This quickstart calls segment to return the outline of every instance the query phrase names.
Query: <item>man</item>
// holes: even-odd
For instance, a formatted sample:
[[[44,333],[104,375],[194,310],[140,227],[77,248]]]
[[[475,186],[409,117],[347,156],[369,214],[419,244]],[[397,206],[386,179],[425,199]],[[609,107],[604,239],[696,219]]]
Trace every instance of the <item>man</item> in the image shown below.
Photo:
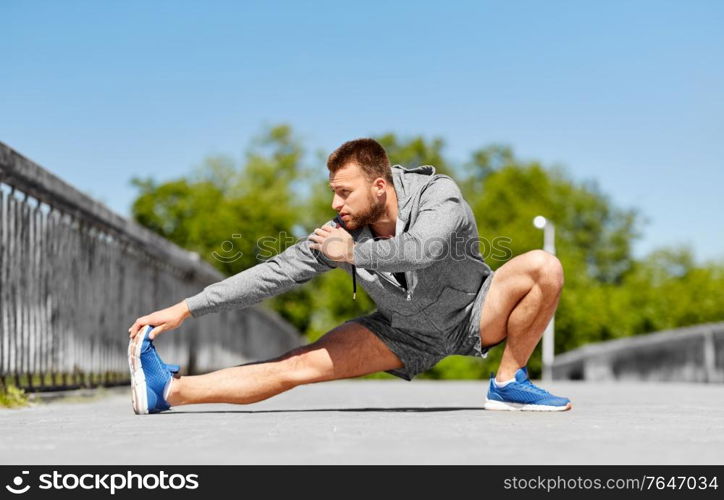
[[[476,222],[456,183],[449,176],[436,174],[433,166],[412,168],[392,167],[382,146],[370,138],[346,142],[328,157],[329,184],[333,194],[332,207],[339,215],[275,257],[205,288],[202,292],[175,305],[137,319],[130,329],[129,361],[133,380],[133,405],[136,413],[155,413],[177,405],[216,402],[245,404],[260,401],[303,384],[354,377],[385,370],[408,381],[449,355],[456,354],[486,357],[489,348],[506,341],[497,377],[491,375],[485,409],[559,411],[571,409],[570,400],[555,396],[532,384],[527,375],[526,364],[556,308],[563,284],[562,266],[555,257],[538,249],[513,258],[493,273],[480,255]],[[202,375],[177,377],[178,367],[162,363],[151,341],[158,334],[178,327],[185,319],[232,307],[244,307],[291,289],[335,267],[352,274],[353,297],[358,281],[378,307],[372,314],[352,319],[326,333],[317,341],[268,361],[228,368]]]

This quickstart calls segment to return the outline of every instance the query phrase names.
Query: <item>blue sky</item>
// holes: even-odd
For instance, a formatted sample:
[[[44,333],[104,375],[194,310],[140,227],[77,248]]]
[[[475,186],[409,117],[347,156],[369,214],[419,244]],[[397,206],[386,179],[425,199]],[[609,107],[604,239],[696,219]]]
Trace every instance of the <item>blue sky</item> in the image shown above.
[[[0,40],[0,140],[126,216],[135,193],[128,180],[135,175],[165,180],[186,174],[207,155],[225,154],[239,158],[251,139],[270,124],[290,123],[310,150],[329,152],[346,139],[388,132],[446,138],[448,156],[461,162],[476,148],[496,141],[511,144],[519,157],[565,166],[576,180],[595,180],[618,206],[639,208],[649,221],[636,248],[637,256],[664,245],[689,244],[699,259],[724,259],[724,202],[724,1],[672,2],[482,1],[464,2],[334,2],[30,1],[3,0],[0,4],[3,34]]]

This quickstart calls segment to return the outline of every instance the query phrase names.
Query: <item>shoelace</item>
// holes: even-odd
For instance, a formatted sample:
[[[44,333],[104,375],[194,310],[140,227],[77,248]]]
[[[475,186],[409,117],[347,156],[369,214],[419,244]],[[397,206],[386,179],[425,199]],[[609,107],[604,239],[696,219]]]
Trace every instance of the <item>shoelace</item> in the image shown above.
[[[526,386],[527,387],[529,391],[542,395],[547,395],[551,394],[547,391],[533,384],[530,380],[531,379],[526,379],[525,381],[521,382],[521,384]]]

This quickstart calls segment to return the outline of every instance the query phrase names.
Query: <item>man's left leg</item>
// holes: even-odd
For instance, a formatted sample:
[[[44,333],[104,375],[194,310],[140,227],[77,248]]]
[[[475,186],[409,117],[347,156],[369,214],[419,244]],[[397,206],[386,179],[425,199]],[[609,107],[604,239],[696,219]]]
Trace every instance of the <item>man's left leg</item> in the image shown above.
[[[531,383],[524,368],[541,337],[557,306],[563,284],[563,270],[557,258],[546,252],[535,250],[514,258],[499,268],[493,277],[482,311],[480,328],[481,342],[484,347],[495,345],[505,340],[505,347],[496,379],[491,379],[485,409],[560,411],[572,408],[570,400],[552,395]]]
[[[493,277],[481,314],[480,334],[483,347],[495,345],[505,340],[506,344],[496,379],[502,381],[510,379],[518,369],[526,365],[529,358],[539,341],[558,304],[564,281],[562,266],[555,256],[540,250],[534,250],[513,258],[498,269]]]

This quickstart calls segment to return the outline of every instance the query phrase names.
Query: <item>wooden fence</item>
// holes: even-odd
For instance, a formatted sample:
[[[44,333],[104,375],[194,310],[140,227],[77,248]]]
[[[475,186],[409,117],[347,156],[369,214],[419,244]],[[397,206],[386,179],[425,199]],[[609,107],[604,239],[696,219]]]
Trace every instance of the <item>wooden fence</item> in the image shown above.
[[[36,391],[129,383],[129,376],[126,354],[128,340],[127,329],[136,317],[172,304],[223,278],[212,266],[142,227],[117,215],[20,154],[0,142],[0,383],[6,386],[10,384]],[[165,334],[155,343],[165,362],[179,364],[185,373],[203,372],[252,360],[273,357],[301,343],[297,332],[270,310],[257,306],[187,320],[179,330]]]

